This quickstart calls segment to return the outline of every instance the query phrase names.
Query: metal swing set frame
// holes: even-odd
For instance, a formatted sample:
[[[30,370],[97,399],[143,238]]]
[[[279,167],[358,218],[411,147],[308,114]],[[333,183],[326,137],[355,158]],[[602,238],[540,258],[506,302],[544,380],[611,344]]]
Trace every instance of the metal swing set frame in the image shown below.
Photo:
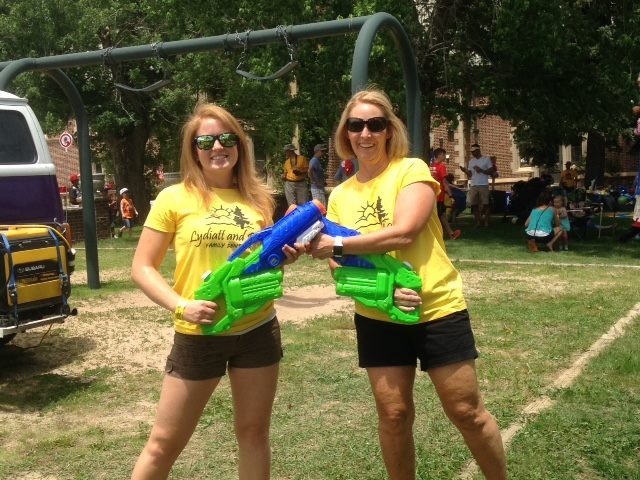
[[[25,72],[40,71],[50,76],[65,94],[74,112],[78,128],[78,143],[80,159],[80,172],[82,176],[91,176],[91,164],[89,130],[86,110],[78,89],[64,72],[64,68],[103,64],[107,62],[120,63],[155,58],[165,61],[171,57],[187,53],[204,52],[219,49],[242,49],[236,73],[251,80],[275,80],[292,71],[297,65],[294,46],[297,41],[343,35],[358,32],[352,62],[352,76],[351,89],[353,94],[367,85],[369,59],[376,35],[383,28],[389,31],[398,51],[404,75],[406,97],[407,125],[413,154],[418,156],[422,154],[423,143],[422,138],[421,96],[414,53],[408,35],[398,20],[388,13],[380,12],[373,15],[291,26],[280,26],[276,28],[215,36],[127,47],[111,48],[94,51],[35,58],[24,58],[0,63],[0,90],[5,90],[15,77]],[[91,182],[83,182],[82,189],[84,204],[83,227],[84,227],[88,285],[92,289],[100,289],[95,208]],[[245,55],[249,48],[284,41],[290,58],[287,64],[272,74],[261,77],[244,70]],[[137,88],[121,84],[115,86],[122,89],[140,93],[149,93],[170,84],[170,73],[166,64],[164,78],[147,87]],[[234,41],[229,41],[230,36],[234,36]]]

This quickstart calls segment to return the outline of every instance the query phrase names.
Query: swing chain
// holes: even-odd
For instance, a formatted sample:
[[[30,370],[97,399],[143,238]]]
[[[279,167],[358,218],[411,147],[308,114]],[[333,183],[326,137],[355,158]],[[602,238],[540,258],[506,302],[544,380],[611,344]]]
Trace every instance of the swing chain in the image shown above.
[[[243,47],[240,57],[239,62],[235,70],[239,70],[243,65],[246,57],[246,53],[248,49],[248,38],[250,34],[251,30],[246,30],[244,40],[240,35],[240,33],[236,31],[235,36],[235,42]]]
[[[290,61],[293,62],[295,61],[295,45],[289,41],[289,36],[288,36],[284,25],[278,25],[276,29],[277,35],[283,39],[285,45],[290,57]]]
[[[240,33],[236,32],[235,37],[236,45],[243,46],[238,65],[236,68],[236,73],[250,80],[275,80],[280,78],[292,70],[298,65],[298,61],[295,58],[295,49],[294,44],[290,42],[284,26],[281,25],[276,28],[276,33],[278,37],[283,39],[289,55],[290,59],[288,63],[277,71],[269,75],[263,76],[259,76],[252,73],[241,68],[244,64],[248,47],[248,38],[251,30],[248,30],[245,34],[244,38],[242,38]]]
[[[108,65],[106,66],[111,66],[115,65],[115,62],[112,57],[111,53],[114,48],[113,46],[108,46],[110,47],[105,48],[102,53],[103,64]]]

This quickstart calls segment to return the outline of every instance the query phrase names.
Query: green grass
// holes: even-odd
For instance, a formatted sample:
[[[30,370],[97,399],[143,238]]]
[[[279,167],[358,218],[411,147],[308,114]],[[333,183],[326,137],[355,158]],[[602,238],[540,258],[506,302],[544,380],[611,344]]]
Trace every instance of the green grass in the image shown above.
[[[509,456],[512,478],[547,479],[596,479],[619,480],[640,478],[640,424],[637,417],[640,412],[640,359],[637,346],[640,341],[640,325],[636,324],[627,335],[614,343],[606,354],[594,360],[573,387],[556,395],[557,402],[553,409],[543,414],[526,428],[515,440]]]
[[[556,374],[567,367],[637,302],[638,270],[615,265],[640,265],[640,241],[622,246],[607,237],[572,242],[570,253],[527,254],[519,227],[496,222],[489,230],[470,227],[462,217],[463,238],[446,244],[463,276],[465,292],[481,356],[477,363],[481,388],[487,404],[503,429],[522,419],[522,408],[541,395],[551,395],[556,405],[528,422],[510,446],[508,460],[511,479],[639,479],[640,362],[637,352],[640,330],[639,322],[597,358],[571,388],[561,391],[548,390]],[[0,362],[10,367],[0,379],[0,479],[13,479],[32,471],[60,479],[126,478],[148,435],[153,411],[157,402],[163,372],[153,369],[133,373],[106,366],[66,375],[52,372],[44,357],[53,347],[64,348],[66,325],[56,327],[40,348],[24,351],[11,347],[0,354]],[[283,324],[284,357],[273,416],[273,477],[277,480],[378,480],[386,478],[377,440],[375,411],[365,372],[357,367],[354,331],[350,314],[333,314],[299,325]],[[213,396],[189,445],[178,460],[171,479],[236,478],[237,451],[233,435],[230,391],[226,379]],[[415,430],[419,480],[456,478],[471,457],[459,436],[444,415],[427,375],[419,372],[415,390],[417,414]],[[326,264],[305,257],[284,271],[287,288],[331,283]],[[133,250],[112,250],[122,239],[100,242],[101,275],[107,278],[129,268]],[[114,319],[132,328],[169,328],[166,317],[130,308],[114,309]],[[128,278],[104,281],[98,291],[82,285],[74,287],[73,298],[100,299],[135,288]],[[78,353],[70,349],[65,362],[72,365],[91,353],[92,339],[74,339],[81,347]],[[170,278],[173,259],[169,254],[163,272]]]

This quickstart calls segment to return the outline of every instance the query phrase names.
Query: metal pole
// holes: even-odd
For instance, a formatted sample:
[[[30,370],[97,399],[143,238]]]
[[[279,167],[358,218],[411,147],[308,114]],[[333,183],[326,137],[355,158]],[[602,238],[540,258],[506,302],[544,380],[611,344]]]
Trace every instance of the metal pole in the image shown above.
[[[46,73],[59,85],[67,97],[73,109],[76,119],[78,130],[78,145],[79,149],[81,178],[90,180],[82,182],[82,197],[83,221],[88,283],[89,288],[96,289],[100,288],[95,207],[91,163],[89,131],[86,111],[81,97],[77,89],[65,73],[60,70],[56,69]]]
[[[208,51],[221,48],[226,50],[282,42],[280,28],[265,30],[167,42],[139,46],[116,48],[38,58],[28,58],[0,63],[0,90],[4,90],[17,75],[27,71],[47,71],[63,90],[75,111],[78,127],[81,169],[81,174],[87,178],[91,177],[90,153],[87,117],[80,94],[68,77],[58,69],[114,62],[118,63],[162,56],[173,56],[188,53]],[[372,16],[367,16],[286,27],[286,33],[291,41],[342,35],[360,31],[356,43],[352,65],[352,93],[366,85],[368,77],[368,61],[375,36],[380,28],[388,26],[400,54],[406,83],[407,119],[409,135],[412,142],[412,153],[419,157],[422,153],[422,128],[419,87],[415,60],[409,39],[401,24],[392,16],[386,13],[378,13]],[[97,241],[92,183],[83,182],[84,223],[88,278],[90,288],[99,288]],[[243,39],[241,43],[236,40],[237,36]]]
[[[244,43],[236,41],[236,33],[194,39],[164,42],[155,44],[107,49],[85,52],[59,55],[30,59],[29,71],[103,64],[110,61],[117,63],[138,60],[160,56],[173,56],[187,53],[202,52],[217,49],[244,49]],[[286,33],[291,41],[342,35],[359,31],[369,17],[365,16],[355,18],[322,22],[286,27]],[[277,28],[264,30],[244,32],[237,35],[245,41],[248,47],[283,42],[280,32]],[[4,77],[12,78],[16,75],[6,69],[14,62],[0,62],[0,88],[9,83]]]
[[[399,52],[404,74],[406,89],[407,117],[407,126],[411,144],[411,153],[417,157],[422,157],[423,153],[421,95],[418,79],[417,67],[412,47],[405,30],[395,17],[386,13],[376,13],[367,20],[361,29],[356,42],[352,64],[352,94],[366,87],[368,80],[368,66],[371,50],[378,30],[384,27],[388,27]]]

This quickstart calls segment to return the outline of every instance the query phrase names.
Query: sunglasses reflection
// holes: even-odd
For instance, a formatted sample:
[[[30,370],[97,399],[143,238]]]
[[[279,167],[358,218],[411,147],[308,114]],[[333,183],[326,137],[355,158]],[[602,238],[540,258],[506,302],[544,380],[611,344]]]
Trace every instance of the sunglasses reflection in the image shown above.
[[[365,120],[365,119],[354,117],[348,118],[346,123],[348,131],[358,133],[363,131],[365,126],[367,127],[370,132],[376,133],[381,132],[387,128],[388,122],[385,117],[373,117]]]
[[[200,150],[209,150],[213,148],[217,140],[223,147],[228,148],[235,146],[238,142],[238,138],[236,134],[229,132],[216,135],[201,135],[197,137],[193,140],[193,144]]]

